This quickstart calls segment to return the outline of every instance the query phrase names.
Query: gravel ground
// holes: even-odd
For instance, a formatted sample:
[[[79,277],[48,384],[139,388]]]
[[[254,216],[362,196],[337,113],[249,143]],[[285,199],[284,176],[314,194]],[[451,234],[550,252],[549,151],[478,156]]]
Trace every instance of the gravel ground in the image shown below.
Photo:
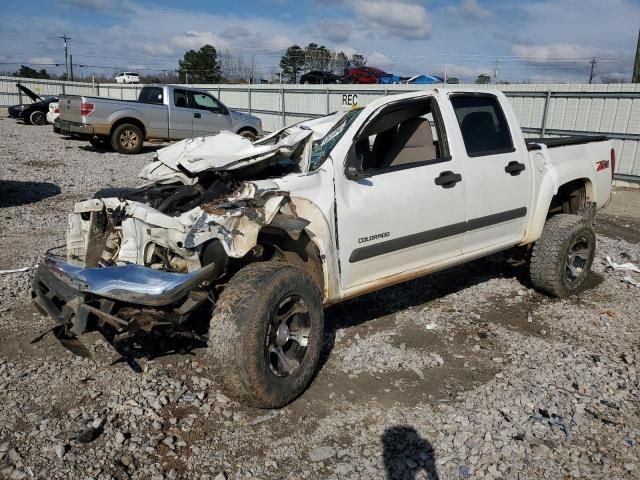
[[[640,405],[638,363],[640,289],[621,281],[625,275],[606,267],[605,254],[620,263],[630,261],[640,265],[640,191],[618,191],[609,208],[602,212],[598,251],[588,289],[569,300],[551,300],[531,290],[526,267],[514,252],[507,252],[379,292],[328,309],[325,355],[314,383],[300,399],[280,411],[263,411],[247,408],[228,400],[209,379],[202,340],[183,334],[148,333],[122,342],[118,353],[96,333],[83,338],[93,354],[91,359],[76,358],[49,336],[35,345],[29,342],[51,324],[37,313],[30,301],[29,272],[0,276],[0,478],[83,479],[246,479],[349,479],[588,478],[607,479],[640,478]],[[64,243],[65,217],[75,201],[88,197],[101,188],[135,186],[138,172],[156,147],[137,157],[95,151],[85,142],[63,139],[44,127],[33,127],[0,118],[0,269],[32,266],[48,248]]]

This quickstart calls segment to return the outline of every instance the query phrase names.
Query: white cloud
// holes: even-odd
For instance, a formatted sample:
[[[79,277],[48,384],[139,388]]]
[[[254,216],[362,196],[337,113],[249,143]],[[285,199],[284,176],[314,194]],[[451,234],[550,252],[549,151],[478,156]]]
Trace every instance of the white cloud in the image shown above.
[[[368,23],[370,29],[380,29],[389,35],[395,36],[406,39],[424,39],[429,38],[431,31],[431,25],[427,11],[422,5],[403,1],[383,0],[353,0],[349,3],[360,19]]]
[[[170,43],[174,48],[189,49],[193,49],[197,50],[206,45],[211,45],[220,50],[228,49],[229,45],[227,41],[222,39],[216,33],[208,31],[204,32],[196,31],[185,31],[187,32],[182,32],[174,36],[170,39]]]
[[[62,4],[75,9],[76,8],[87,10],[118,13],[125,14],[133,12],[132,6],[125,0],[59,0]]]
[[[610,51],[604,49],[591,46],[567,43],[555,43],[543,45],[512,45],[512,53],[520,57],[524,60],[530,63],[539,63],[543,64],[553,62],[565,62],[569,63],[579,60],[586,60],[591,57],[610,55]]]
[[[157,43],[144,43],[143,49],[146,53],[152,56],[165,57],[175,55],[175,50],[168,45],[164,44]]]
[[[453,77],[457,77],[462,80],[469,81],[474,81],[478,75],[483,74],[491,74],[490,70],[485,67],[471,67],[462,65],[452,64],[448,64],[446,67],[446,73],[448,78]],[[443,77],[445,73],[445,67],[443,67],[441,72],[439,72]]]
[[[251,36],[249,29],[241,25],[233,26],[225,29],[221,34],[222,37],[230,39],[246,38]]]
[[[348,40],[352,32],[353,28],[349,22],[341,21],[328,21],[321,23],[318,29],[318,34],[333,42],[343,42]]]
[[[285,50],[286,48],[294,43],[292,39],[284,35],[275,35],[273,36],[267,36],[266,39],[260,39],[259,42],[262,46],[265,51],[274,53]],[[261,46],[257,46],[259,50]]]
[[[377,51],[372,53],[367,56],[367,65],[375,67],[382,68],[382,69],[391,67],[395,65],[395,61],[391,58],[384,54]]]
[[[29,59],[29,63],[34,64],[56,64],[55,60],[51,57],[33,57]]]
[[[450,14],[458,15],[467,20],[486,20],[493,17],[494,15],[492,11],[480,5],[478,0],[463,0],[459,6],[453,6],[446,9]]]

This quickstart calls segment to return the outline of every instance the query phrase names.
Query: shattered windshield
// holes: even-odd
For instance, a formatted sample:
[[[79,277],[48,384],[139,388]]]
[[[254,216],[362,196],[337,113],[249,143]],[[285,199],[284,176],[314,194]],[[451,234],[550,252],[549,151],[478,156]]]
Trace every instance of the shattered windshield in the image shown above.
[[[363,108],[357,108],[359,109],[354,109],[345,114],[339,122],[320,140],[314,144],[311,154],[310,166],[310,170],[315,170],[321,166],[329,155],[331,151],[361,112],[362,112]]]

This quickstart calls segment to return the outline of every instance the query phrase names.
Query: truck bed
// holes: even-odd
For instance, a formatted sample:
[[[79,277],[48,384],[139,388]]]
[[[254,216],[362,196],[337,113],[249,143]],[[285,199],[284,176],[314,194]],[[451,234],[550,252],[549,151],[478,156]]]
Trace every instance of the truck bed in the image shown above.
[[[526,138],[525,140],[528,150],[535,150],[540,149],[538,144],[543,144],[550,148],[583,144],[587,143],[605,141],[609,139],[604,135],[594,136],[582,136],[573,136],[550,138]]]

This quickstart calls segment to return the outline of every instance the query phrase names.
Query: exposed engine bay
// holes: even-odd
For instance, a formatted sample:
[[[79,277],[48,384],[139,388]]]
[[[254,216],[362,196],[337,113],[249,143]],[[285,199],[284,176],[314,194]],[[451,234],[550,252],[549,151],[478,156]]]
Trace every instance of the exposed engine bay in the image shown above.
[[[214,261],[220,265],[218,275],[222,274],[225,261],[219,257],[242,258],[255,247],[258,234],[262,227],[274,223],[286,223],[295,236],[306,224],[298,218],[288,199],[288,193],[280,190],[272,179],[308,171],[314,142],[321,139],[345,114],[336,114],[283,129],[255,142],[230,132],[223,132],[214,136],[183,140],[158,151],[157,157],[142,170],[140,177],[149,182],[139,188],[118,192],[117,197],[97,198],[77,203],[69,219],[67,234],[67,259],[89,268],[134,264],[168,272],[193,272]]]
[[[302,176],[320,166],[358,113],[340,112],[282,129],[255,142],[230,132],[184,140],[159,150],[155,159],[145,166],[139,176],[146,182],[138,188],[101,191],[94,198],[76,203],[68,218],[66,256],[48,252],[32,279],[32,296],[37,307],[56,322],[50,331],[73,347],[78,354],[86,355],[87,351],[76,338],[86,331],[97,328],[111,338],[156,325],[184,326],[194,313],[215,303],[216,287],[221,286],[237,271],[249,263],[277,259],[303,263],[321,289],[323,280],[319,254],[301,234],[311,222],[299,216],[288,189],[293,176]]]

